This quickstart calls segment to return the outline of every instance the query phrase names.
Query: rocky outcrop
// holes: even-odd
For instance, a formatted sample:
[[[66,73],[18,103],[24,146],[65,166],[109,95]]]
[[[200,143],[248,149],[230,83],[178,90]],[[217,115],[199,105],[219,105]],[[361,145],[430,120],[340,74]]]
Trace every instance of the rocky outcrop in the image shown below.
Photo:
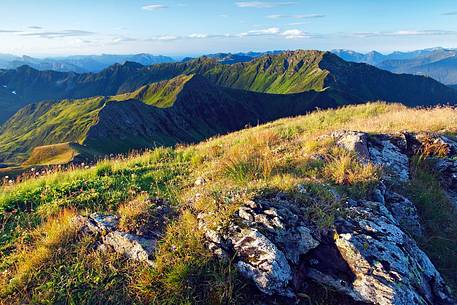
[[[80,229],[81,233],[93,235],[97,237],[97,241],[96,248],[101,251],[113,251],[123,255],[130,259],[153,265],[153,261],[151,259],[159,239],[163,237],[164,231],[167,224],[172,219],[174,212],[166,201],[158,200],[153,200],[157,204],[153,211],[159,217],[152,217],[151,223],[147,224],[147,232],[125,232],[120,230],[119,225],[119,217],[115,215],[106,215],[94,213],[86,217],[79,215],[75,217],[74,221]],[[157,221],[160,216],[160,222]]]
[[[382,166],[384,170],[384,178],[388,184],[396,184],[399,182],[408,182],[410,174],[409,165],[411,156],[416,155],[422,158],[428,158],[435,164],[435,168],[440,175],[441,181],[455,207],[457,208],[457,139],[454,137],[442,135],[426,133],[413,134],[409,133],[399,133],[392,135],[369,135],[363,132],[347,131],[339,131],[323,137],[330,137],[334,138],[337,144],[342,147],[357,154],[363,162],[369,161],[375,164]],[[403,207],[398,205],[394,205],[397,210],[392,212],[395,216]],[[412,211],[412,204],[405,201],[406,209]],[[414,230],[416,234],[419,231]]]
[[[392,215],[402,229],[410,234],[415,237],[419,237],[423,235],[423,229],[420,222],[417,209],[413,203],[407,198],[395,192],[391,191],[384,191],[384,198],[386,206],[392,214]]]
[[[131,259],[142,262],[145,262],[151,265],[154,263],[149,259],[153,253],[157,244],[157,240],[153,239],[143,238],[129,233],[114,231],[108,234],[102,238],[102,243],[99,247],[99,249],[104,251],[108,250],[112,250],[118,253],[122,254]]]
[[[384,135],[368,135],[367,133],[351,131],[338,131],[324,137],[331,137],[335,139],[336,144],[350,151],[355,152],[361,161],[365,162],[369,161],[373,163],[384,167],[384,178],[391,181],[395,181],[398,180],[404,182],[409,179],[409,159],[405,151],[400,148],[404,145],[397,145],[401,138]]]
[[[357,201],[349,200],[347,208],[347,218],[338,220],[335,224],[335,244],[342,258],[349,266],[355,278],[342,289],[356,300],[378,304],[454,304],[442,278],[425,253],[419,249],[414,240],[402,231],[399,224],[386,207],[382,203],[362,200]],[[311,277],[336,289],[342,288],[335,284],[338,278],[319,277],[311,272]]]
[[[368,136],[366,133],[351,131],[345,132],[344,130],[339,132],[335,132],[331,134],[331,137],[335,138],[338,145],[350,151],[354,151],[362,161],[370,161],[370,155],[368,147]]]
[[[358,132],[339,132],[331,135],[338,145],[356,153],[363,162],[370,162],[384,166],[384,179],[367,199],[349,199],[341,203],[337,218],[331,228],[323,229],[316,226],[306,215],[306,205],[282,194],[266,198],[257,198],[242,205],[233,216],[229,225],[212,230],[208,229],[204,214],[199,214],[200,228],[204,230],[207,244],[214,254],[222,258],[234,258],[236,267],[244,277],[251,280],[262,293],[271,296],[279,295],[296,301],[312,282],[336,290],[340,295],[349,296],[356,304],[401,305],[417,304],[424,305],[447,305],[456,304],[442,277],[428,257],[418,246],[413,238],[424,235],[416,207],[410,200],[392,189],[400,182],[407,182],[410,176],[409,164],[411,155],[420,152],[424,145],[419,141],[420,137],[406,134],[390,135],[369,135]],[[442,172],[446,183],[452,189],[456,180],[456,161],[451,157],[455,147],[449,142],[448,156],[436,162],[437,169]],[[300,185],[296,192],[306,194],[306,188]],[[339,195],[335,193],[335,201],[341,201]]]
[[[404,182],[408,180],[410,175],[409,170],[409,159],[407,155],[401,151],[399,147],[393,144],[392,139],[388,136],[380,135],[382,136],[373,136],[368,143],[368,148],[370,157],[370,161],[385,168],[384,177],[391,181],[398,179],[399,181]]]
[[[149,259],[153,253],[157,240],[144,238],[131,234],[123,232],[117,230],[118,223],[119,221],[117,216],[94,213],[87,217],[79,216],[75,217],[75,222],[77,222],[83,233],[100,236],[100,239],[96,246],[99,251],[107,251],[111,250],[137,261],[145,262],[152,265],[153,261]]]
[[[388,202],[399,204],[407,199],[397,194],[383,195],[382,202],[362,200],[349,200],[344,206],[344,217],[338,218],[332,231],[321,231],[305,220],[302,208],[291,199],[280,195],[269,199],[258,199],[248,202],[235,213],[232,223],[226,229],[208,230],[205,224],[205,215],[200,215],[200,227],[206,230],[206,238],[209,247],[216,255],[224,257],[235,257],[235,264],[240,273],[255,284],[259,290],[268,295],[279,295],[294,299],[311,280],[324,285],[352,298],[356,302],[385,305],[390,304],[402,305],[417,304],[455,304],[441,276],[424,252],[420,250],[414,240],[401,229],[401,225],[386,206]],[[408,228],[421,229],[402,209],[398,214],[403,216]]]
[[[235,216],[234,223],[228,226],[225,232],[219,232],[206,229],[205,215],[200,215],[200,227],[206,230],[206,237],[210,248],[216,253],[230,258],[234,252],[238,258],[236,265],[239,271],[247,278],[251,279],[262,292],[269,295],[277,294],[285,296],[293,296],[293,292],[289,286],[293,279],[293,271],[291,265],[298,264],[300,257],[319,245],[308,226],[302,210],[280,194],[274,198],[247,202],[244,206],[240,207]]]

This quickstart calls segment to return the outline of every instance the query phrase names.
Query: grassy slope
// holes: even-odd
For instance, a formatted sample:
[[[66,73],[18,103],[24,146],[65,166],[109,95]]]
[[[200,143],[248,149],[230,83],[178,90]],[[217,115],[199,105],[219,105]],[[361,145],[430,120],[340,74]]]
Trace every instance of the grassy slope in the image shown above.
[[[352,63],[346,62],[335,55],[330,53],[326,53],[319,65],[321,69],[329,71],[329,76],[325,79],[324,86],[343,91],[351,95],[356,96],[365,101],[382,100],[392,102],[400,102],[409,106],[427,106],[441,104],[457,104],[457,91],[450,88],[428,77],[404,74],[394,74],[366,64]]]
[[[42,103],[29,105],[20,111],[6,123],[2,126],[0,140],[1,159],[20,160],[33,148],[38,146],[68,142],[74,142],[79,143],[83,142],[90,127],[96,123],[99,111],[104,107],[104,98],[100,97],[95,98],[76,100],[67,100],[57,103]]]
[[[451,108],[421,109],[408,109],[403,106],[377,103],[316,112],[309,115],[291,119],[284,119],[210,140],[194,146],[167,149],[159,148],[141,155],[119,160],[106,161],[91,169],[60,172],[5,188],[0,193],[0,277],[0,294],[6,303],[35,302],[94,304],[120,304],[124,303],[155,304],[243,304],[256,293],[242,284],[230,264],[215,262],[202,245],[202,236],[194,213],[200,211],[213,212],[210,221],[214,226],[223,225],[227,216],[244,200],[278,191],[288,192],[307,208],[310,220],[324,227],[331,225],[338,212],[339,202],[335,201],[324,185],[334,185],[341,195],[363,196],[379,178],[379,170],[370,165],[361,164],[355,156],[335,147],[333,143],[319,144],[315,139],[320,135],[339,129],[358,130],[370,132],[429,131],[457,133],[456,110]],[[137,198],[138,194],[169,199],[183,214],[169,228],[156,253],[155,266],[147,266],[130,262],[116,255],[104,255],[92,249],[93,237],[83,238],[75,233],[68,221],[76,212],[85,214],[96,211],[131,215],[123,204]],[[315,304],[335,304],[330,292],[307,291]],[[294,191],[299,183],[306,186],[310,197],[299,195]],[[327,162],[316,161],[312,156],[315,152],[332,156]],[[198,176],[204,176],[207,182],[203,187],[192,185]],[[193,206],[189,208],[189,201],[196,193],[200,194]],[[350,172],[351,180],[341,179],[340,174]]]
[[[222,134],[243,128],[246,124],[253,125],[284,117],[302,114],[315,108],[329,108],[337,106],[339,102],[356,102],[350,97],[345,97],[335,92],[309,92],[293,95],[270,95],[236,90],[214,86],[201,76],[183,75],[170,80],[152,84],[141,88],[134,92],[111,97],[86,99],[72,101],[66,100],[59,103],[46,103],[25,107],[6,123],[0,136],[0,157],[7,161],[17,161],[24,160],[34,147],[69,142],[84,144],[96,151],[103,153],[123,153],[131,150],[180,143],[196,142],[217,134]]]
[[[397,75],[365,65],[347,63],[326,52],[298,50],[277,55],[267,55],[256,59],[251,62],[228,65],[218,64],[217,60],[204,57],[187,62],[158,64],[147,67],[132,63],[114,65],[98,73],[87,74],[64,73],[48,71],[38,71],[24,67],[14,70],[0,70],[0,85],[5,85],[17,91],[19,103],[13,103],[0,94],[0,103],[6,103],[12,112],[26,104],[46,100],[59,100],[67,98],[87,98],[93,96],[110,96],[135,91],[148,84],[174,78],[180,75],[201,74],[222,86],[267,93],[296,93],[311,90],[321,90],[328,86],[367,101],[373,100],[400,101],[410,105],[455,102],[457,98],[457,93],[428,78],[415,76]]]
[[[56,103],[49,102],[30,105],[22,109],[0,128],[0,159],[11,161],[22,161],[35,147],[57,144],[66,142],[83,143],[90,128],[97,124],[100,112],[109,101],[127,101],[131,99],[137,99],[147,104],[159,107],[169,107],[173,105],[177,95],[191,76],[180,76],[169,81],[165,81],[143,87],[132,93],[111,97],[99,97],[76,100],[66,100]]]
[[[41,146],[37,147],[33,149],[30,156],[23,164],[23,166],[44,165],[48,165],[67,164],[77,158],[83,160],[88,159],[90,160],[95,158],[100,155],[96,152],[91,150],[86,147],[76,143],[59,143],[61,144],[56,144]]]
[[[181,75],[167,81],[163,81],[144,86],[133,92],[127,93],[112,97],[111,100],[117,101],[138,100],[148,105],[152,105],[161,108],[165,108],[172,107],[178,95],[181,91],[186,83],[191,79],[192,79],[193,75]]]
[[[205,74],[209,79],[222,86],[253,91],[260,92],[281,94],[296,93],[311,90],[319,91],[324,89],[324,80],[329,73],[319,68],[319,64],[325,53],[318,51],[296,51],[294,52],[286,52],[279,55],[267,55],[247,63],[241,63],[228,66],[219,66],[214,68]]]

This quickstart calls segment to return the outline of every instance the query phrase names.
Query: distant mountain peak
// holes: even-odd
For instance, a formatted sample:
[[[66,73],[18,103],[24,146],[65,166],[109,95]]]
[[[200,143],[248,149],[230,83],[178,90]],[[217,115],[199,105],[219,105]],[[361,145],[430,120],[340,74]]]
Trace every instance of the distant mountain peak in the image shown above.
[[[132,69],[140,69],[144,68],[144,65],[141,64],[136,62],[130,61],[126,61],[121,65],[124,67]]]

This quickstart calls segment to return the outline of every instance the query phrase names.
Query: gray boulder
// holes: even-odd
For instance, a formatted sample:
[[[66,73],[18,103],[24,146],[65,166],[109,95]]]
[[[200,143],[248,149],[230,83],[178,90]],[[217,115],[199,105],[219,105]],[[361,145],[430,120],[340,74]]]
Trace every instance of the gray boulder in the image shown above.
[[[219,256],[222,252],[227,257],[235,257],[235,265],[242,275],[253,281],[260,291],[268,295],[279,295],[295,299],[310,281],[332,288],[342,295],[349,296],[356,302],[381,305],[438,304],[448,305],[455,304],[441,276],[424,252],[420,250],[415,242],[402,228],[421,234],[421,228],[416,218],[416,214],[410,201],[398,194],[389,192],[381,186],[377,195],[382,201],[350,200],[342,207],[342,214],[346,216],[335,221],[334,231],[320,231],[305,219],[303,206],[281,194],[273,198],[262,198],[247,202],[233,216],[232,223],[226,229],[206,230],[206,238],[213,252]],[[200,215],[201,228],[206,228],[204,224],[205,215]]]
[[[252,280],[261,291],[269,295],[277,294],[284,295],[291,295],[287,287],[289,282],[292,278],[292,271],[283,252],[278,249],[274,243],[273,243],[261,233],[255,229],[245,228],[238,234],[233,235],[231,241],[239,259],[236,264],[238,270],[247,278]]]
[[[303,216],[303,212],[293,203],[280,194],[274,198],[249,201],[240,208],[234,216],[232,224],[225,230],[221,229],[217,231],[207,229],[204,221],[205,215],[199,215],[200,227],[204,229],[209,248],[219,257],[231,257],[235,254],[236,260],[235,265],[242,275],[253,281],[260,291],[269,295],[273,294],[292,297],[294,294],[291,288],[293,273],[292,267],[298,264],[300,257],[319,245],[313,234],[312,230],[308,228]]]
[[[100,250],[105,250],[110,249],[127,257],[131,259],[136,261],[145,262],[151,265],[154,263],[148,258],[153,254],[156,246],[157,241],[153,239],[148,239],[136,236],[128,233],[116,231],[112,231],[102,238],[103,242],[99,247]]]
[[[119,218],[114,215],[105,215],[98,213],[94,213],[86,217],[84,217],[79,215],[75,217],[74,221],[79,227],[81,232],[85,234],[92,234],[98,236],[99,240],[97,248],[101,251],[113,251],[121,254],[133,260],[143,262],[151,265],[154,263],[150,259],[155,249],[159,237],[162,236],[162,232],[152,232],[153,234],[146,236],[140,236],[131,233],[118,230]]]
[[[384,168],[384,178],[392,182],[400,181],[405,183],[409,178],[409,157],[402,151],[406,146],[406,140],[384,135],[376,135],[368,136],[368,134],[362,132],[348,131],[339,131],[331,134],[330,136],[335,138],[337,145],[343,147],[349,151],[354,151],[363,163],[369,161]]]
[[[420,250],[414,240],[400,228],[400,225],[383,203],[364,200],[350,200],[346,208],[346,219],[339,219],[335,224],[334,244],[327,247],[318,247],[308,260],[317,260],[314,264],[303,262],[308,267],[305,271],[306,276],[320,283],[331,287],[344,294],[349,295],[356,301],[382,305],[393,304],[397,305],[418,304],[456,304],[446,286],[443,279],[424,252]],[[329,262],[321,263],[319,258],[324,256],[330,246],[335,246],[339,254],[333,263],[346,264],[350,270],[343,273],[336,273],[328,267]]]
[[[409,159],[407,155],[402,152],[398,146],[394,145],[388,136],[377,136],[370,139],[368,146],[371,162],[384,167],[384,178],[389,181],[394,183],[397,181],[405,182],[409,180]]]
[[[409,233],[414,237],[419,237],[423,236],[423,229],[420,223],[420,220],[416,206],[407,198],[397,193],[393,192],[386,192],[385,197],[385,202],[386,206],[389,210],[395,219],[403,230]]]

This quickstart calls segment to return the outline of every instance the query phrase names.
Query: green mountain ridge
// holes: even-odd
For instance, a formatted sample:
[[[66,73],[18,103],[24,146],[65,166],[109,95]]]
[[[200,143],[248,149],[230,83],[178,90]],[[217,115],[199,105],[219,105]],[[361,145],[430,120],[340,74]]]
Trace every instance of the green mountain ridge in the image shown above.
[[[381,100],[392,102],[401,102],[411,106],[422,105],[435,105],[441,103],[455,103],[457,99],[457,92],[427,77],[407,75],[397,75],[363,64],[349,63],[328,52],[298,50],[263,56],[248,62],[229,65],[220,63],[214,58],[202,57],[191,61],[159,64],[146,67],[136,63],[128,62],[122,65],[116,64],[98,73],[79,74],[48,71],[38,71],[25,66],[14,70],[0,70],[0,85],[6,86],[17,93],[18,101],[8,101],[0,98],[0,103],[8,106],[0,116],[0,122],[5,121],[17,110],[27,104],[47,100],[77,99],[98,96],[111,96],[135,91],[145,85],[171,79],[181,75],[201,74],[219,86],[265,93],[287,94],[315,90],[320,91],[328,87],[341,92],[350,91],[350,95],[356,96],[364,101]]]
[[[254,125],[289,116],[303,114],[316,108],[334,108],[341,104],[357,101],[355,97],[347,96],[343,93],[327,90],[320,92],[312,91],[296,94],[284,95],[259,93],[220,87],[215,85],[200,75],[188,76],[183,75],[168,81],[151,84],[132,93],[109,97],[99,97],[75,100],[64,100],[60,102],[48,102],[30,105],[22,109],[2,127],[0,138],[0,160],[21,162],[31,153],[32,149],[39,146],[70,142],[82,144],[98,153],[124,153],[134,149],[143,149],[163,145],[168,146],[180,143],[194,143],[212,136],[241,129],[247,125]]]

